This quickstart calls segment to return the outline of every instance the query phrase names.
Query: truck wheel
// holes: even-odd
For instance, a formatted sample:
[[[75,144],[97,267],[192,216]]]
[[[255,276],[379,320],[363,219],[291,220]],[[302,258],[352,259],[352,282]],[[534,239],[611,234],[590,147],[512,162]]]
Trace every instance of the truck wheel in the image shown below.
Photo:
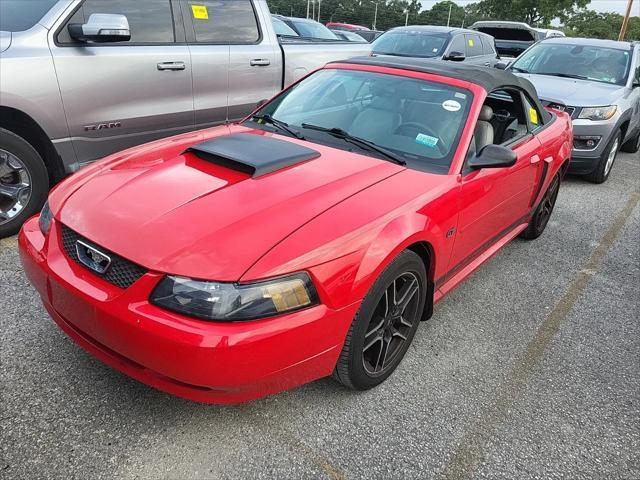
[[[0,128],[0,239],[17,233],[23,222],[41,209],[46,199],[49,187],[49,179],[45,165],[40,155],[27,141],[10,131]]]
[[[620,147],[621,139],[621,132],[617,131],[610,141],[601,157],[595,170],[591,173],[585,176],[587,180],[593,183],[598,184],[604,183],[608,178],[611,171]]]
[[[407,250],[400,253],[380,275],[365,297],[355,317],[347,334],[344,345],[333,374],[334,378],[348,388],[362,390],[371,388],[381,383],[392,374],[403,358],[412,340],[420,322],[425,301],[432,301],[426,298],[427,277],[424,262],[416,253]]]
[[[624,144],[621,150],[624,152],[631,153],[637,153],[640,149],[640,129],[639,132]]]

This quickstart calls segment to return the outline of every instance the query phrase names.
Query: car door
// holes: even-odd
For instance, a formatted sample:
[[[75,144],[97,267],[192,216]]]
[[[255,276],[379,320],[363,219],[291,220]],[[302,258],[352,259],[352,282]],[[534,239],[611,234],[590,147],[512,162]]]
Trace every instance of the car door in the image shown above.
[[[532,197],[537,186],[542,165],[540,156],[541,142],[531,131],[520,92],[503,90],[494,93],[501,96],[504,102],[511,101],[518,118],[505,127],[500,125],[500,119],[493,122],[497,125],[495,143],[510,147],[517,153],[517,161],[513,166],[506,168],[486,168],[477,170],[463,169],[461,176],[460,216],[454,247],[448,269],[452,274],[464,266],[514,228],[525,221],[530,209]],[[475,147],[471,146],[470,155],[475,154]],[[514,134],[508,132],[512,125]]]
[[[80,164],[141,143],[193,129],[194,125],[193,99],[190,55],[184,40],[184,33],[178,5],[171,0],[84,0],[51,31],[50,47],[57,74],[70,134]],[[131,33],[130,41],[114,43],[82,43],[71,39],[67,26],[73,23],[85,23],[93,13],[126,15]]]
[[[192,61],[195,120],[196,128],[202,128],[223,123],[227,121],[229,78],[229,59],[230,47],[228,39],[230,22],[227,7],[229,3],[221,0],[205,0],[199,1],[181,0],[180,3],[185,23],[186,36]]]
[[[275,35],[272,31],[271,17],[266,2],[256,2],[249,0],[226,0],[234,33],[230,38],[229,90],[228,103],[228,119],[232,121],[242,118],[254,110],[259,103],[270,98],[280,90],[282,79],[282,55]]]
[[[483,65],[486,61],[484,56],[482,42],[479,34],[465,34],[465,46],[466,50],[465,54],[466,56],[465,63],[476,65]]]
[[[483,51],[483,60],[482,65],[488,67],[494,67],[498,61],[498,57],[497,53],[495,49],[495,42],[493,38],[487,35],[481,35],[480,38],[482,43]]]

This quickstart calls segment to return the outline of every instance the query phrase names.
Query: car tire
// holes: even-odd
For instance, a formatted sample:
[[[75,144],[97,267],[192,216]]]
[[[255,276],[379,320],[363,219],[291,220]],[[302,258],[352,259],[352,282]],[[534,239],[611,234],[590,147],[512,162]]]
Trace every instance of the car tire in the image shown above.
[[[599,184],[604,183],[608,178],[615,162],[615,160],[620,149],[621,139],[621,132],[617,131],[612,137],[600,159],[595,170],[584,177],[592,183]]]
[[[333,374],[334,378],[348,388],[359,390],[365,390],[377,386],[389,377],[401,362],[414,336],[422,317],[426,299],[427,284],[426,269],[423,261],[416,253],[407,250],[402,252],[388,265],[375,282],[363,300],[346,336],[345,342]],[[409,297],[402,299],[405,292]],[[401,300],[406,303],[402,306]]]
[[[538,238],[544,231],[554,210],[561,182],[561,175],[559,172],[553,179],[539,204],[536,209],[527,227],[519,236],[527,240],[532,240]]]
[[[621,149],[623,152],[630,153],[637,153],[640,149],[640,129],[636,134],[623,145]]]
[[[49,179],[47,170],[41,156],[26,140],[10,131],[0,128],[0,239],[17,233],[24,221],[41,209],[46,199],[49,187]]]

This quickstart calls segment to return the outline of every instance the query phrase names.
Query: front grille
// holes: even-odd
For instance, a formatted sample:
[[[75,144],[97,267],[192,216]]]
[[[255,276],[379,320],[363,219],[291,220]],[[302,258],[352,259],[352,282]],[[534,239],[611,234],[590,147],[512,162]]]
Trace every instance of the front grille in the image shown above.
[[[119,256],[99,246],[80,235],[63,224],[61,234],[63,247],[67,255],[78,264],[110,283],[118,287],[125,289],[129,287],[144,275],[148,270]],[[87,267],[79,260],[76,248],[76,243],[79,239],[88,245],[107,255],[111,258],[111,264],[104,274],[100,274]]]

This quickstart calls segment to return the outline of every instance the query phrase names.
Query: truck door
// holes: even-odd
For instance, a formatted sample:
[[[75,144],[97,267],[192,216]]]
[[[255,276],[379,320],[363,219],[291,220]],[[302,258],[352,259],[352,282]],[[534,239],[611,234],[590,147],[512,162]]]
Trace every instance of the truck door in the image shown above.
[[[80,164],[141,143],[183,132],[194,128],[193,98],[190,57],[188,48],[184,43],[184,32],[179,5],[171,0],[85,0],[54,29],[49,42],[58,78],[70,134]],[[73,23],[84,24],[94,13],[126,15],[132,36],[129,41],[113,43],[80,42],[71,38],[67,26]]]

